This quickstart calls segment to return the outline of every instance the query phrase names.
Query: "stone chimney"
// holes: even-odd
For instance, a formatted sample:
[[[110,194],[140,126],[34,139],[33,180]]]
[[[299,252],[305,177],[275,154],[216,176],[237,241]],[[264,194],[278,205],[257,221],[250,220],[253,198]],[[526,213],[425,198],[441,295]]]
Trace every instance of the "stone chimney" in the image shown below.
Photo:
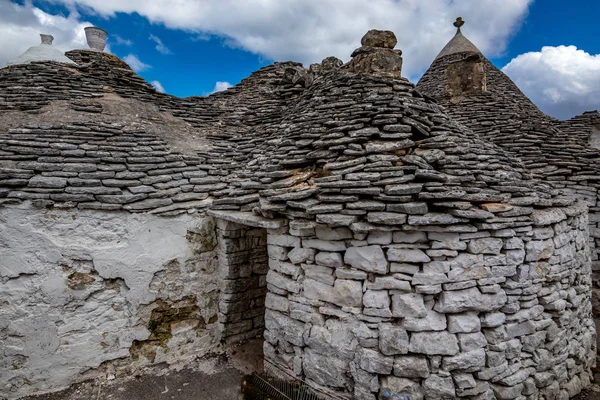
[[[100,28],[91,26],[84,28],[87,42],[91,50],[96,51],[103,52],[106,46],[107,35],[106,31]]]
[[[453,39],[447,44],[438,57],[438,58],[447,56],[460,57],[456,59],[449,61],[445,71],[444,82],[444,96],[454,98],[478,94],[487,91],[487,79],[483,56],[479,50],[462,34],[461,28],[466,22],[459,16],[453,25],[458,29]]]
[[[52,45],[54,38],[52,35],[48,34],[40,34],[41,40],[41,44],[48,45]]]
[[[395,35],[392,31],[374,30],[370,30],[365,34],[361,40],[361,47],[355,50],[352,54],[352,59],[349,65],[351,71],[360,74],[384,75],[396,78],[401,78],[402,62],[402,50],[394,50],[397,40]]]

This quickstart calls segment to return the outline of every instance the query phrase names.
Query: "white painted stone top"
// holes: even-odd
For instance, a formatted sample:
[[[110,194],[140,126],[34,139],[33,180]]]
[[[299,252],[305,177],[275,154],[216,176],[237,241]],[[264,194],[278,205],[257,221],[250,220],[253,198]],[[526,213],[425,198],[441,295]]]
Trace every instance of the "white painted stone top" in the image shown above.
[[[13,65],[27,64],[38,61],[53,61],[71,64],[76,64],[76,63],[64,55],[64,53],[52,46],[53,37],[51,35],[41,34],[42,43],[39,45],[31,47],[21,55],[15,59],[12,60],[7,63],[8,66]]]

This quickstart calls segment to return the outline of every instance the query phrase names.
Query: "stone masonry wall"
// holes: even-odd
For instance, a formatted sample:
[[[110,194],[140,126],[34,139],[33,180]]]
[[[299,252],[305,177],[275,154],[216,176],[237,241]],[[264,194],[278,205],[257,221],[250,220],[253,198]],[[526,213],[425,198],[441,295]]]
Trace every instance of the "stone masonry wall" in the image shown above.
[[[264,330],[264,323],[266,284],[266,277],[269,266],[267,260],[267,235],[265,229],[253,228],[224,220],[218,219],[217,223],[219,260],[219,273],[221,289],[219,304],[219,317],[224,339],[230,343],[261,336]]]
[[[45,390],[55,390],[81,380],[107,374],[126,374],[152,364],[182,362],[202,355],[219,345],[221,335],[217,321],[219,289],[214,222],[212,218],[186,215],[170,218],[120,212],[108,212],[70,209],[66,210],[33,208],[27,202],[17,206],[0,207],[0,344],[0,398],[11,399]]]
[[[576,207],[533,211],[531,223],[508,229],[480,229],[452,232],[452,226],[406,231],[393,226],[386,230],[354,232],[347,228],[331,228],[311,222],[292,221],[287,229],[269,230],[270,269],[267,277],[265,357],[318,387],[327,388],[357,399],[373,400],[383,389],[410,394],[415,399],[451,398],[504,399],[566,399],[575,395],[587,384],[596,349],[590,301],[591,280],[589,251],[586,245],[588,228],[585,207]]]

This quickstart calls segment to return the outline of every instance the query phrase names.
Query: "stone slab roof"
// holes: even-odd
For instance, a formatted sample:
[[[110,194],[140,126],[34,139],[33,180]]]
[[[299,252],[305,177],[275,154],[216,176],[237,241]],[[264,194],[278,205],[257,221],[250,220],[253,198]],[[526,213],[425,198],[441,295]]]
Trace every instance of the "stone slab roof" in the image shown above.
[[[383,229],[390,224],[416,227],[453,225],[452,229],[470,231],[473,221],[495,227],[512,227],[538,207],[571,204],[572,199],[561,196],[550,187],[531,178],[519,159],[491,143],[477,139],[471,131],[452,120],[436,102],[423,97],[407,80],[399,77],[400,51],[364,45],[354,53],[358,56],[347,66],[329,59],[306,70],[296,63],[279,63],[260,69],[234,88],[211,96],[180,99],[157,92],[117,57],[93,51],[76,51],[67,53],[78,65],[45,62],[0,69],[0,110],[3,114],[0,137],[0,197],[5,202],[29,200],[39,205],[172,214],[196,212],[206,209],[245,213],[271,218],[306,219],[360,230]],[[393,64],[393,73],[386,73],[381,58]]]

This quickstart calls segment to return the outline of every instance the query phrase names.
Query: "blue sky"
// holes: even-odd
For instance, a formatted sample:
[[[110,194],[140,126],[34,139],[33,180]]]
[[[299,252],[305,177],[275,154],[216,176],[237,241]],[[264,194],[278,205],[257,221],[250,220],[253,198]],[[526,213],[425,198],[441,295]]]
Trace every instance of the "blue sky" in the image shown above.
[[[529,8],[528,14],[522,25],[510,41],[505,56],[491,59],[497,67],[502,67],[512,59],[520,54],[532,51],[538,51],[544,46],[574,45],[592,54],[600,54],[600,46],[598,20],[600,13],[600,1],[594,0],[536,0]]]
[[[275,61],[296,60],[308,65],[332,54],[347,61],[352,50],[359,45],[361,35],[371,28],[394,30],[398,37],[398,46],[404,53],[404,75],[415,82],[454,32],[452,21],[460,14],[468,22],[462,30],[498,68],[502,68],[545,112],[560,118],[567,118],[588,109],[600,108],[600,43],[593,21],[600,13],[600,1],[572,0],[568,2],[553,0],[246,0],[180,0],[176,3],[169,0],[0,0],[0,34],[4,33],[6,45],[0,52],[0,65],[40,41],[34,32],[48,31],[56,37],[54,44],[63,50],[86,47],[81,28],[93,24],[109,31],[108,51],[129,62],[148,82],[154,82],[168,93],[178,96],[204,95],[237,83],[254,71]]]

